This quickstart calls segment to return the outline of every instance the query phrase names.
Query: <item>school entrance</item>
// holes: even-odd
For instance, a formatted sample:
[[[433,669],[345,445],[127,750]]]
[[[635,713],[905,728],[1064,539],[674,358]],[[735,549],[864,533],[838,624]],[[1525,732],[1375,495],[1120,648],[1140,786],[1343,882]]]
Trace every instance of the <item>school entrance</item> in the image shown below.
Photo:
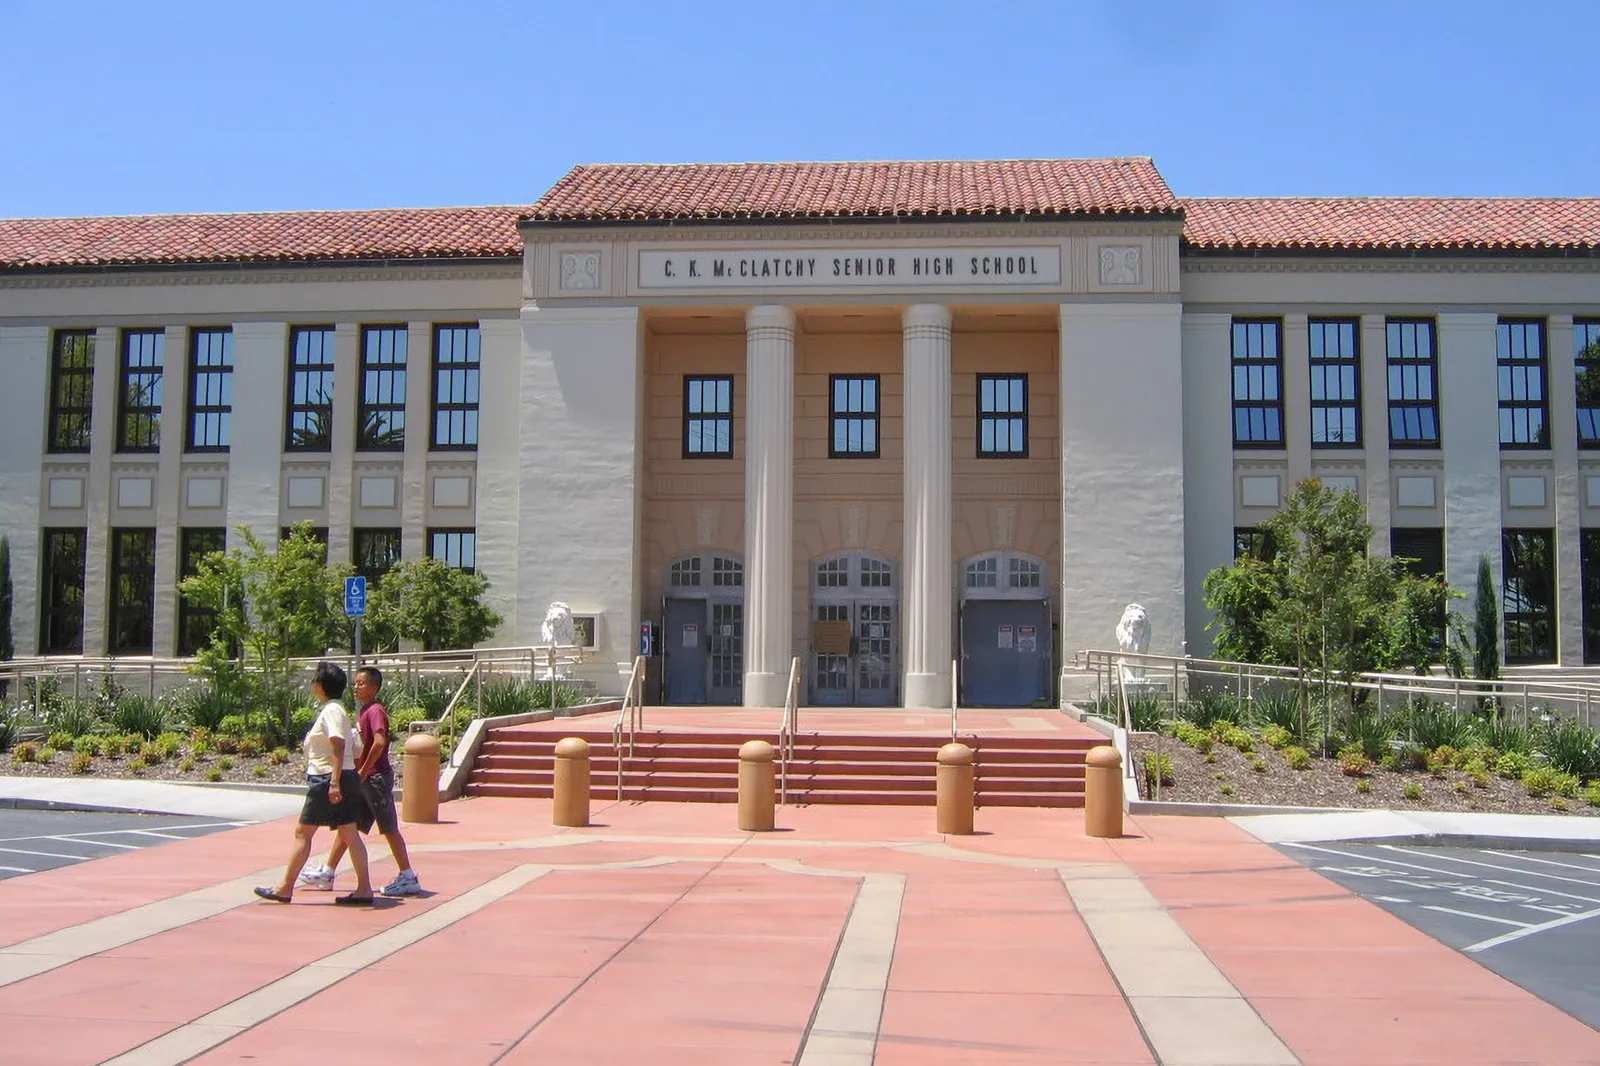
[[[818,560],[812,568],[811,595],[811,668],[808,675],[810,704],[838,706],[894,706],[899,698],[898,637],[898,595],[893,564],[887,559],[866,553],[851,553]]]
[[[964,565],[960,601],[960,703],[967,707],[1026,707],[1050,704],[1053,642],[1050,607],[1041,561],[1018,553],[987,553],[969,559]]]
[[[670,704],[700,704],[737,705],[742,703],[744,570],[741,559],[722,553],[698,553],[672,562],[667,569],[662,616],[663,703]]]

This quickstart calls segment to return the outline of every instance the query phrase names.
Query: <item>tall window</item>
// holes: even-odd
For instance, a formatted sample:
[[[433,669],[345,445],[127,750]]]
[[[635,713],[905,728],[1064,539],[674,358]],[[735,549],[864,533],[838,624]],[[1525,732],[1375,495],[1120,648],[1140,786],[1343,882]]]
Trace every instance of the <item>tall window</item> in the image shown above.
[[[729,376],[685,376],[683,380],[684,392],[684,429],[683,458],[718,457],[731,457],[733,453],[732,431],[733,411],[733,378]]]
[[[1283,422],[1281,324],[1278,320],[1255,320],[1235,319],[1232,328],[1234,442],[1236,446],[1267,447],[1282,447],[1285,439]]]
[[[450,566],[470,572],[475,572],[475,529],[430,529],[428,533],[429,557],[444,562]]]
[[[285,449],[289,451],[330,451],[333,410],[335,333],[331,327],[295,327],[291,334],[291,359]]]
[[[1581,579],[1583,594],[1583,653],[1585,664],[1600,663],[1600,530],[1584,530],[1581,534]]]
[[[40,648],[47,654],[81,653],[83,649],[84,595],[86,552],[86,530],[80,529],[47,529],[42,531],[43,567]]]
[[[1546,448],[1550,447],[1546,386],[1546,366],[1542,320],[1502,320],[1497,324],[1497,354],[1500,430],[1501,448]]]
[[[1260,562],[1270,562],[1275,554],[1275,547],[1271,535],[1266,531],[1257,527],[1234,527],[1234,560],[1248,556]]]
[[[1503,531],[1503,601],[1505,633],[1505,657],[1507,663],[1545,663],[1555,661],[1555,623],[1554,540],[1552,530],[1507,530]]]
[[[981,375],[977,377],[977,456],[982,457],[1026,457],[1028,453],[1027,434],[1027,375]]]
[[[368,578],[369,585],[387,573],[401,559],[401,528],[358,528],[353,531],[352,550],[355,574]]]
[[[48,439],[48,451],[55,453],[82,453],[90,450],[95,333],[89,330],[60,330],[55,332],[52,363]]]
[[[109,649],[112,653],[150,653],[152,649],[152,623],[154,600],[154,569],[155,529],[112,529],[111,534],[111,577]]]
[[[862,376],[831,375],[830,380],[830,457],[879,457],[880,380],[878,375]]]
[[[122,334],[122,343],[116,448],[117,452],[152,452],[159,450],[162,401],[164,330],[128,330]]]
[[[1391,557],[1405,560],[1406,571],[1414,576],[1443,580],[1445,575],[1444,548],[1444,529],[1436,527],[1391,528]],[[1434,641],[1441,647],[1446,635],[1447,609],[1442,606],[1434,618]]]
[[[1355,447],[1360,446],[1358,321],[1349,319],[1313,320],[1309,323],[1309,359],[1311,402],[1311,442],[1314,447]]]
[[[1415,447],[1434,448],[1440,446],[1440,433],[1437,391],[1437,358],[1434,340],[1434,323],[1430,320],[1408,320],[1390,319],[1386,325],[1389,421],[1391,448]]]
[[[214,610],[192,604],[180,593],[178,599],[177,624],[177,655],[190,657],[208,645],[216,620]],[[183,528],[180,533],[180,578],[191,577],[198,573],[200,560],[210,553],[225,551],[225,528]]]
[[[190,357],[188,451],[228,451],[231,439],[233,352],[233,337],[231,329],[196,329],[191,332]]]
[[[434,379],[432,447],[436,449],[472,449],[478,446],[479,416],[480,330],[474,325],[436,326],[434,333]],[[404,390],[402,371],[401,398],[402,406]]]
[[[1582,448],[1600,448],[1600,319],[1580,319],[1574,321],[1573,338],[1577,404],[1578,446]]]
[[[399,451],[404,450],[407,341],[407,330],[404,326],[362,327],[361,385],[357,429],[357,451]]]

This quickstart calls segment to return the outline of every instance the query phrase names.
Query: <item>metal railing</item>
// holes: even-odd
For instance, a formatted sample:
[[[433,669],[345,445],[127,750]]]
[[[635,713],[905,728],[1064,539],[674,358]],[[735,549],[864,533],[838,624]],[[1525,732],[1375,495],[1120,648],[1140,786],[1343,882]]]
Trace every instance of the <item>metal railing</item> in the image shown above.
[[[798,711],[802,661],[800,657],[794,657],[791,663],[784,709],[778,733],[779,786],[779,802],[786,805],[788,801],[788,781],[789,765],[793,758],[795,733],[798,727]]]
[[[624,793],[624,762],[633,758],[635,751],[635,736],[643,721],[643,698],[648,660],[643,656],[637,656],[634,661],[621,706],[613,726],[612,743],[615,762],[616,786],[616,797],[620,802]],[[627,741],[624,753],[624,737]]]
[[[474,708],[480,714],[482,709],[482,686],[484,663],[476,661],[456,689],[447,703],[438,720],[413,722],[410,726],[410,732],[425,731],[431,727],[449,742],[451,764],[455,766],[456,752],[456,712],[470,686],[474,691]]]
[[[956,742],[958,733],[959,687],[958,660],[952,660],[951,679],[951,702],[950,725],[950,738],[952,743]]]

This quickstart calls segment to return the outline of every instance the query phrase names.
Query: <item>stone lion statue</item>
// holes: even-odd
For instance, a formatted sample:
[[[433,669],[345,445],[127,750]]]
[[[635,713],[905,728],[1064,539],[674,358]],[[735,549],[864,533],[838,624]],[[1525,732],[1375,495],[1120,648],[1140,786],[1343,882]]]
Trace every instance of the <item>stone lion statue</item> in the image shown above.
[[[575,632],[573,619],[569,605],[563,602],[552,602],[547,608],[541,628],[541,643],[561,647],[575,644]],[[544,680],[568,677],[568,669],[564,663],[555,667],[553,671],[548,668],[542,670],[539,679]]]
[[[1146,653],[1152,636],[1147,612],[1141,604],[1133,603],[1126,606],[1116,627],[1115,633],[1119,649],[1125,655]],[[1124,658],[1118,660],[1123,682],[1140,682],[1144,677],[1143,667]]]

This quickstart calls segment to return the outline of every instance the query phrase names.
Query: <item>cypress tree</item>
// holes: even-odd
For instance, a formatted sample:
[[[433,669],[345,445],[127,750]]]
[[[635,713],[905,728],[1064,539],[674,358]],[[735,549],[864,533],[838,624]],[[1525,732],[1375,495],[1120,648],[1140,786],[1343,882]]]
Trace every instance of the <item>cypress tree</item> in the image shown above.
[[[8,538],[0,535],[0,661],[7,661],[13,658],[14,648],[12,633],[12,618],[13,590],[11,576],[10,551]]]
[[[1489,559],[1485,555],[1480,557],[1477,579],[1473,649],[1474,675],[1479,680],[1490,680],[1499,678],[1499,612]]]

